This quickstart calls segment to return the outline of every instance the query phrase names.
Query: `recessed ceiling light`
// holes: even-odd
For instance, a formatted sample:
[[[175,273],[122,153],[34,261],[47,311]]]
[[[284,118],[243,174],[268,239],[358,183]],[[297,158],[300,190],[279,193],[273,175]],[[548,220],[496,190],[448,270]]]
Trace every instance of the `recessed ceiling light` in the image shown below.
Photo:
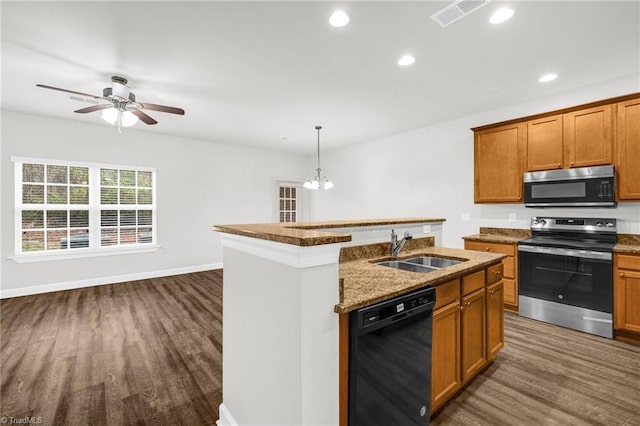
[[[348,24],[350,19],[348,14],[343,11],[336,11],[330,16],[329,21],[330,25],[334,27],[342,27]]]
[[[411,65],[415,62],[416,58],[410,55],[405,55],[398,60],[398,64],[402,66],[406,66]]]
[[[495,24],[503,23],[504,22],[508,20],[514,15],[514,10],[512,9],[506,8],[502,8],[493,13],[493,14],[490,18],[490,23]]]
[[[542,83],[547,82],[553,81],[554,80],[558,77],[557,74],[552,73],[548,73],[540,77],[538,81]]]

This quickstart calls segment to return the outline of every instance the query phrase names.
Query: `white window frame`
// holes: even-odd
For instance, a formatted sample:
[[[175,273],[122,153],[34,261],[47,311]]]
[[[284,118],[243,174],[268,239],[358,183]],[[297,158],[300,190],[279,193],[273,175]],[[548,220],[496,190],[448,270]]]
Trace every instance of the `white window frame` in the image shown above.
[[[302,212],[303,208],[302,196],[303,196],[302,186],[302,182],[291,180],[279,179],[275,180],[274,193],[274,202],[273,206],[274,210],[273,215],[273,219],[275,223],[291,223],[302,222],[303,220]],[[279,191],[282,186],[291,187],[296,187],[296,222],[280,222],[280,209],[279,202],[280,200]]]
[[[14,208],[15,212],[14,233],[14,256],[8,258],[18,263],[22,263],[115,255],[153,252],[160,248],[157,242],[157,204],[156,169],[148,167],[62,160],[20,157],[11,157],[14,167]],[[26,163],[52,165],[62,165],[70,167],[89,167],[89,205],[70,204],[62,205],[44,205],[44,210],[72,210],[84,205],[89,212],[89,247],[31,252],[22,252],[22,210],[30,210],[29,204],[22,204],[22,169],[21,165]],[[101,246],[101,210],[110,210],[108,205],[102,205],[100,199],[100,168],[122,170],[131,170],[152,172],[152,204],[141,205],[137,204],[127,205],[117,205],[116,210],[152,210],[152,242],[106,246]],[[37,205],[32,209],[37,210],[43,209],[42,205]]]

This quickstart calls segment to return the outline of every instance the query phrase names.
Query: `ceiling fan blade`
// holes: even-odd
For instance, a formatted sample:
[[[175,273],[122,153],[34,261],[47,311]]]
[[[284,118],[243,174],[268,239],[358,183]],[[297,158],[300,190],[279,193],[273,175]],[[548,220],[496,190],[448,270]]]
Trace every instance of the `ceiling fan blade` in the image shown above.
[[[76,110],[76,111],[73,112],[80,113],[88,113],[105,109],[109,108],[114,106],[111,104],[98,104],[100,105],[96,105]]]
[[[180,108],[165,106],[156,104],[146,103],[139,103],[140,107],[144,109],[154,110],[157,111],[169,113],[182,115],[186,114],[184,110]]]
[[[157,121],[145,113],[136,108],[132,108],[134,109],[130,109],[130,111],[146,124],[151,125],[157,124]]]
[[[101,100],[105,98],[98,96],[84,93],[56,87],[45,85],[40,84],[36,84],[37,88],[38,87],[59,91],[74,94],[92,98],[97,100]]]

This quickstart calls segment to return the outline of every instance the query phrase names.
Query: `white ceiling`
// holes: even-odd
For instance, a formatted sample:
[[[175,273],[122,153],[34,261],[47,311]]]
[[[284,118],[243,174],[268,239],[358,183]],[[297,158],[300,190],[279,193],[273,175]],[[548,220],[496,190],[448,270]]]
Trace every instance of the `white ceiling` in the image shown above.
[[[34,87],[38,83],[100,95],[103,88],[110,85],[110,75],[124,75],[138,100],[185,108],[185,117],[149,111],[160,123],[154,126],[135,124],[139,130],[308,154],[315,152],[316,125],[322,125],[321,142],[323,150],[374,139],[487,110],[501,107],[640,72],[640,3],[636,1],[494,1],[444,29],[429,17],[450,2],[445,1],[413,2],[269,2],[51,2],[2,1],[2,105],[4,109],[102,124],[98,113],[83,115],[71,111],[90,105],[70,98],[66,94]],[[517,11],[511,20],[498,26],[488,23],[491,12],[506,4]],[[328,16],[338,7],[351,14],[351,24],[339,30],[328,25]],[[412,67],[400,68],[395,61],[406,52],[418,58]],[[556,81],[543,85],[537,82],[538,77],[549,70],[560,74]]]

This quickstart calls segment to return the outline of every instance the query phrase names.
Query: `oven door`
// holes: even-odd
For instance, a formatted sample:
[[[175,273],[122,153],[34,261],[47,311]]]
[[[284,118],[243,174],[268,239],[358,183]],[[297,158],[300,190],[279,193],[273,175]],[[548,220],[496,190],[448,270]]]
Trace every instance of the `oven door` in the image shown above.
[[[612,313],[613,274],[612,269],[612,254],[608,253],[550,247],[542,247],[526,245],[519,245],[518,250],[519,282],[519,295],[601,312]]]

